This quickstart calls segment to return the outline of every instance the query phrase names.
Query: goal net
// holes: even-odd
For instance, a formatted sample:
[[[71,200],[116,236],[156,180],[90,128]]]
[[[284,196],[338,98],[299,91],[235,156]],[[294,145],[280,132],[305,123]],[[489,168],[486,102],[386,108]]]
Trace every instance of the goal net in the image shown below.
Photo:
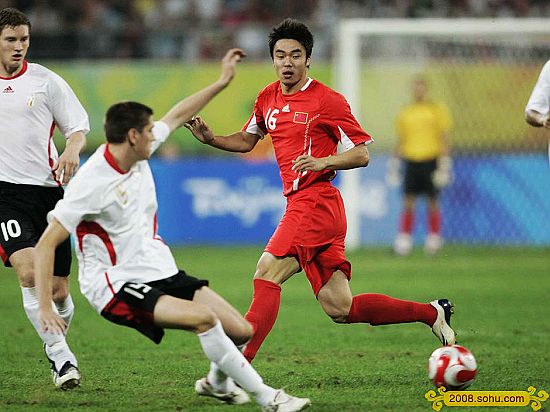
[[[348,212],[348,247],[353,248],[366,243],[385,243],[391,241],[397,230],[400,201],[399,190],[385,185],[383,180],[385,161],[395,145],[395,118],[402,106],[410,101],[412,79],[420,74],[428,80],[430,97],[447,105],[452,115],[454,125],[451,135],[455,178],[453,184],[442,193],[443,235],[449,243],[550,245],[550,173],[547,154],[549,131],[528,126],[524,120],[524,108],[543,65],[550,57],[550,19],[417,19],[351,19],[342,21],[339,27],[334,66],[336,88],[346,96],[356,116],[376,141],[371,147],[372,164],[367,169],[342,172],[340,184]],[[421,238],[425,223],[420,215],[415,236]]]

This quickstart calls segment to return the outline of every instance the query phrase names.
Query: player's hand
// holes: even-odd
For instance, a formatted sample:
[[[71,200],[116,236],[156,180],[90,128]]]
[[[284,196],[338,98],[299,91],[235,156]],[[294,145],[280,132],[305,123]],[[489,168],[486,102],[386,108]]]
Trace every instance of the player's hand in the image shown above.
[[[550,113],[549,113],[545,115],[542,120],[542,125],[545,129],[546,128],[550,129]]]
[[[241,61],[242,58],[246,57],[246,53],[242,49],[238,48],[233,48],[228,51],[222,60],[221,74],[219,81],[223,83],[224,86],[228,85],[233,78],[235,74],[235,68],[237,63]]]
[[[74,153],[70,150],[65,150],[61,156],[59,157],[57,162],[54,166],[52,170],[54,171],[56,179],[62,183],[63,185],[67,184],[77,171],[79,167],[79,163],[80,159],[78,153]]]
[[[213,133],[206,123],[205,123],[200,116],[195,116],[189,121],[183,125],[189,130],[190,130],[194,137],[198,140],[204,144],[209,144],[213,141],[215,137]]]
[[[67,325],[65,321],[61,317],[55,313],[51,310],[40,310],[39,315],[39,319],[41,327],[44,332],[48,332],[54,334],[66,334]]]
[[[297,172],[312,171],[320,171],[325,169],[327,164],[326,160],[322,158],[320,159],[314,157],[309,155],[299,155],[296,159],[292,161],[293,167],[292,165],[292,170]]]
[[[442,156],[437,159],[437,166],[435,170],[432,175],[432,181],[434,185],[437,189],[441,189],[447,186],[451,183],[453,178],[452,173],[452,159],[448,156]]]
[[[391,156],[388,160],[387,165],[386,180],[387,184],[391,187],[396,187],[400,185],[402,178],[401,173],[401,160],[395,156]]]

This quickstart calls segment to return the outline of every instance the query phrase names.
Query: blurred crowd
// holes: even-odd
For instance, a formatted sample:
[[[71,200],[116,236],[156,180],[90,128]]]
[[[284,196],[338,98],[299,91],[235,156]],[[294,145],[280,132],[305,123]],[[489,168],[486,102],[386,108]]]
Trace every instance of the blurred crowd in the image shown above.
[[[0,0],[0,7],[16,7],[29,15],[33,25],[31,56],[37,58],[151,58],[195,60],[199,59],[218,58],[227,47],[237,45],[247,50],[251,58],[267,58],[266,36],[272,26],[284,18],[293,17],[303,20],[311,26],[316,35],[316,57],[329,57],[337,20],[343,17],[389,18],[454,17],[550,17],[550,0],[79,0]]]

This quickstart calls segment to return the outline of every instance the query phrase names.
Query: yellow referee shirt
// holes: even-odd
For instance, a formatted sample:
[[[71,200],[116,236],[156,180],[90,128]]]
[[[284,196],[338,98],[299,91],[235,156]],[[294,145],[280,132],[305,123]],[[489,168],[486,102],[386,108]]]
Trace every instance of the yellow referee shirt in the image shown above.
[[[443,135],[452,129],[452,118],[446,105],[425,101],[423,102],[415,102],[408,105],[401,111],[396,120],[396,128],[398,139],[398,146],[400,156],[408,160],[417,162],[433,160],[440,156],[443,148]]]

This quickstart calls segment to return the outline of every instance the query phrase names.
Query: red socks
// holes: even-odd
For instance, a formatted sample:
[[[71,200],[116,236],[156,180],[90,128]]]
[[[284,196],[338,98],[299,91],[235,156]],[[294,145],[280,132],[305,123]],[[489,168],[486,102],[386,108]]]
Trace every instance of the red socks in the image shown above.
[[[437,310],[430,304],[419,303],[397,299],[381,294],[361,294],[353,297],[351,308],[346,320],[347,323],[368,323],[372,325],[380,325],[413,322],[421,322],[426,324],[431,327],[437,318]]]
[[[410,211],[403,211],[401,215],[400,228],[400,233],[412,234],[411,233],[413,228],[414,220],[414,214]]]
[[[281,287],[275,283],[261,279],[254,279],[254,291],[251,305],[245,317],[246,320],[252,324],[254,330],[254,334],[252,338],[246,346],[244,353],[245,358],[251,363],[259,348],[271,330],[276,320],[280,304],[280,299]]]
[[[368,323],[372,325],[381,325],[414,322],[421,322],[431,327],[437,318],[437,311],[432,305],[397,299],[383,294],[371,294],[354,295],[350,310],[346,320],[347,323]],[[281,289],[279,285],[262,279],[254,279],[254,291],[252,303],[244,318],[252,324],[255,333],[245,349],[244,356],[251,363],[261,345],[271,330],[276,320],[280,304]]]
[[[439,234],[441,230],[441,215],[438,209],[437,211],[433,211],[429,213],[428,222],[429,233],[439,235]]]
[[[428,229],[429,233],[439,234],[441,230],[441,214],[439,210],[428,212]],[[413,229],[414,221],[414,216],[412,212],[408,211],[403,211],[401,215],[400,225],[399,229],[400,233],[404,233],[411,234]]]

